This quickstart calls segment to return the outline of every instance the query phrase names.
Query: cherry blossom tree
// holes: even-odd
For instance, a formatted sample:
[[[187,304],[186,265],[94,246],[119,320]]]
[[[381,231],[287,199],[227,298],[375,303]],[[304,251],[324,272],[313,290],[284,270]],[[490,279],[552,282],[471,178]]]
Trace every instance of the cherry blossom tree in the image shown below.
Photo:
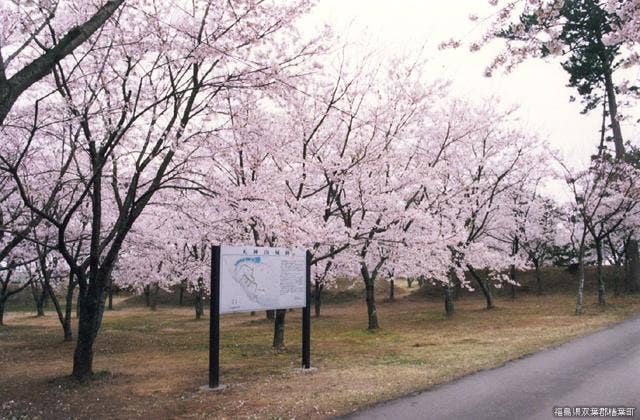
[[[635,224],[638,218],[638,201],[639,197],[638,188],[635,181],[638,175],[635,168],[620,162],[610,162],[605,159],[596,159],[588,170],[579,172],[572,172],[565,166],[567,174],[567,181],[571,188],[574,199],[572,213],[582,226],[581,233],[573,236],[580,236],[579,245],[579,260],[580,276],[576,309],[576,314],[580,314],[582,310],[583,300],[585,243],[589,234],[593,241],[596,254],[598,286],[598,305],[605,305],[605,284],[602,267],[604,259],[603,252],[605,238],[626,223]]]
[[[113,36],[94,36],[89,43],[77,48],[68,60],[58,63],[50,79],[57,94],[46,98],[64,114],[70,124],[71,136],[44,137],[50,133],[40,133],[49,143],[57,144],[64,162],[73,162],[72,169],[59,185],[65,196],[56,214],[41,205],[30,193],[29,186],[34,180],[23,177],[25,166],[9,171],[26,207],[57,229],[57,248],[77,280],[80,291],[79,335],[74,360],[74,377],[83,380],[91,376],[93,343],[100,327],[105,296],[112,272],[129,232],[157,192],[166,189],[201,189],[199,169],[192,164],[204,149],[204,145],[214,141],[214,133],[219,121],[216,99],[221,92],[238,88],[257,88],[268,85],[275,73],[286,73],[314,51],[308,44],[295,44],[290,50],[276,46],[289,45],[295,35],[289,23],[309,8],[305,0],[284,5],[248,2],[229,7],[210,2],[174,7],[179,11],[167,17],[158,11],[179,5],[168,1],[124,6],[114,21],[103,28]],[[89,239],[84,252],[73,256],[67,236],[71,224],[81,222],[80,208],[90,207]],[[142,49],[136,53],[130,49],[135,44]]]

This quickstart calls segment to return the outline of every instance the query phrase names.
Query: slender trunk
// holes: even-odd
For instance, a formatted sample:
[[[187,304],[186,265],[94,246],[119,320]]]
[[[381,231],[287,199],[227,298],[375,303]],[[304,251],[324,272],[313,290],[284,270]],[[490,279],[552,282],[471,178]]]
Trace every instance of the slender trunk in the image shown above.
[[[316,279],[315,282],[314,301],[315,315],[316,317],[320,317],[321,307],[321,293],[324,286]]]
[[[510,268],[509,276],[512,282],[516,282],[516,272],[515,265],[511,265]],[[512,300],[516,299],[516,287],[514,283],[510,283],[511,289],[511,298]]]
[[[408,288],[411,288],[412,286],[413,280],[415,279],[411,278],[407,278],[407,284]]]
[[[273,348],[278,349],[284,349],[284,335],[285,323],[286,309],[279,309],[275,311],[274,333],[273,340]]]
[[[50,285],[48,285],[47,289],[55,309],[58,316],[59,321],[63,329],[63,333],[65,341],[69,341],[65,338],[67,337],[67,332],[65,329],[65,321],[64,314],[62,310],[62,308],[54,292]]]
[[[267,310],[266,313],[266,319],[269,320],[274,320],[275,316],[275,311],[273,310]]]
[[[595,243],[597,258],[597,270],[598,292],[598,303],[600,306],[604,306],[606,302],[605,301],[605,283],[603,273],[603,264],[602,245],[600,240],[596,240]]]
[[[183,302],[184,296],[185,286],[184,282],[181,282],[179,286],[179,306],[183,306]]]
[[[600,56],[604,62],[604,72],[605,86],[609,109],[609,113],[615,149],[616,159],[619,160],[623,160],[625,156],[625,148],[617,112],[617,102],[615,94],[615,88],[612,79],[610,64],[604,55]]]
[[[626,255],[628,267],[628,280],[630,288],[630,293],[636,293],[640,292],[640,263],[639,248],[638,243],[635,239],[630,239],[627,246]]]
[[[150,289],[150,309],[154,312],[157,308],[157,298],[159,290],[159,285],[155,284]]]
[[[39,295],[38,308],[38,312],[37,316],[39,317],[43,317],[45,316],[45,312],[44,310],[48,296],[48,292],[47,291],[48,285],[45,284],[42,288]]]
[[[365,284],[366,302],[367,306],[368,322],[368,330],[372,331],[379,328],[377,313],[375,302],[375,292],[374,287],[375,277],[372,276],[367,268],[364,263],[361,263],[361,272],[362,278]]]
[[[450,317],[454,314],[454,310],[453,287],[454,274],[451,271],[448,276],[448,282],[444,288],[444,302],[445,312],[446,316]]]
[[[201,289],[197,289],[199,290],[196,292],[195,303],[194,301],[195,315],[195,320],[199,320],[203,317],[204,313],[204,298]]]
[[[395,299],[395,284],[393,279],[390,280],[389,300],[390,301],[394,301]]]
[[[542,283],[540,265],[538,261],[534,261],[535,269],[535,274],[537,289],[537,295],[541,296],[542,294]]]
[[[6,300],[4,299],[0,299],[0,326],[4,326],[4,318],[5,304]]]
[[[579,280],[577,298],[575,313],[577,315],[582,315],[582,308],[584,300],[584,285],[585,281],[584,260],[584,248],[586,233],[586,228],[583,227],[583,231],[578,256],[579,259],[578,264],[578,274]]]
[[[195,311],[195,320],[199,320],[203,317],[204,313],[204,294],[205,296],[204,288],[204,280],[202,277],[198,277],[197,282],[194,305]],[[181,283],[181,291],[183,289]]]
[[[38,294],[36,283],[35,281],[32,281],[30,287],[32,295],[33,300],[36,307],[36,312],[37,316],[41,316],[39,312],[40,312]]]
[[[35,280],[31,282],[31,289],[34,301],[36,308],[36,317],[44,317],[45,315],[44,307],[46,302],[47,295],[47,291],[46,284],[42,283],[42,287],[40,289],[37,285],[40,281]]]
[[[579,281],[577,299],[575,314],[580,316],[582,313],[582,309],[584,298],[584,285],[585,279],[584,264],[584,260],[582,254],[579,259],[579,265],[578,269]]]
[[[150,289],[150,285],[145,285],[143,291],[144,289],[145,303],[148,308],[149,307],[151,306]]]
[[[486,309],[489,310],[495,308],[493,301],[492,295],[488,285],[484,280],[475,270],[471,265],[467,265],[467,269],[468,268],[472,276],[477,282],[485,298],[486,302]]]
[[[630,278],[631,280],[630,267],[630,259],[628,256],[628,241],[625,245],[625,256],[623,262],[623,281],[624,289],[625,293],[631,293],[632,288]]]
[[[113,310],[113,280],[111,277],[109,281],[108,294],[108,310]]]
[[[199,292],[196,296],[195,303],[194,308],[195,306],[195,320],[199,320],[203,317],[204,313],[204,304],[203,299],[200,293]]]
[[[511,281],[511,298],[513,301],[516,297],[516,274],[517,276],[515,264],[510,264],[509,274]],[[516,234],[512,242],[512,256],[514,257],[518,254],[519,250],[519,238]]]
[[[104,285],[105,281],[92,281],[79,293],[80,315],[78,327],[78,337],[74,355],[72,376],[79,381],[86,381],[92,376],[93,347],[97,334],[101,324],[104,308],[106,295]]]

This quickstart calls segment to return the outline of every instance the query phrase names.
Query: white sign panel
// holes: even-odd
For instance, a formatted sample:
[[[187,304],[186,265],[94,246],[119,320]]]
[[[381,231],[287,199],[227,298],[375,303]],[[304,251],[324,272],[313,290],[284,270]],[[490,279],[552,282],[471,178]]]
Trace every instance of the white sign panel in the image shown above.
[[[306,303],[306,253],[302,250],[291,250],[280,248],[220,246],[220,314],[275,309],[298,308],[304,307]]]

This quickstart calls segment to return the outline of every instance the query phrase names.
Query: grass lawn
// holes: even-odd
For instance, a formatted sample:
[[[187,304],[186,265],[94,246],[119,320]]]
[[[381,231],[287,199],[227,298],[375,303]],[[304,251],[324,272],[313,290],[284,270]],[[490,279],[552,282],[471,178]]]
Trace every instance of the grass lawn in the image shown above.
[[[221,393],[201,392],[198,388],[207,382],[208,352],[208,320],[195,322],[192,308],[159,307],[155,313],[146,308],[116,306],[116,310],[107,312],[95,348],[94,370],[100,373],[97,379],[86,385],[78,385],[64,377],[70,373],[74,344],[61,342],[62,333],[53,311],[44,318],[35,318],[31,313],[10,312],[5,315],[6,327],[0,327],[0,418],[67,418],[71,417],[146,418],[294,418],[324,417],[348,413],[360,407],[427,388],[472,372],[501,365],[507,361],[564,342],[640,313],[640,297],[611,297],[605,310],[588,303],[584,316],[573,316],[574,295],[529,296],[522,294],[516,300],[498,299],[496,310],[486,311],[482,299],[470,297],[456,301],[456,315],[450,319],[444,318],[441,301],[402,297],[394,302],[379,302],[380,332],[366,332],[366,307],[361,301],[323,306],[323,317],[312,319],[312,363],[319,371],[304,375],[296,371],[300,363],[300,311],[287,314],[286,351],[274,352],[271,348],[272,324],[264,320],[264,314],[224,316],[221,323],[221,382],[229,386]],[[596,299],[589,294],[587,301],[592,303]]]

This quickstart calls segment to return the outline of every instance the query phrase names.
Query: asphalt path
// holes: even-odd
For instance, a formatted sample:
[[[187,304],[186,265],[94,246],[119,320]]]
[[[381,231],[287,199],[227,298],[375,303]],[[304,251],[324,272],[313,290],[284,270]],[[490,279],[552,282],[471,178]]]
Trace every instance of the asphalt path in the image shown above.
[[[438,386],[430,390],[377,405],[345,417],[349,419],[435,419],[473,420],[556,419],[554,413],[557,408],[579,408],[590,407],[606,407],[611,408],[636,407],[633,417],[614,417],[619,418],[640,418],[640,317],[573,341],[558,347],[510,362],[498,368],[479,372],[449,383]],[[624,412],[616,410],[618,414],[629,414],[628,410]],[[572,418],[597,418],[580,416]]]

